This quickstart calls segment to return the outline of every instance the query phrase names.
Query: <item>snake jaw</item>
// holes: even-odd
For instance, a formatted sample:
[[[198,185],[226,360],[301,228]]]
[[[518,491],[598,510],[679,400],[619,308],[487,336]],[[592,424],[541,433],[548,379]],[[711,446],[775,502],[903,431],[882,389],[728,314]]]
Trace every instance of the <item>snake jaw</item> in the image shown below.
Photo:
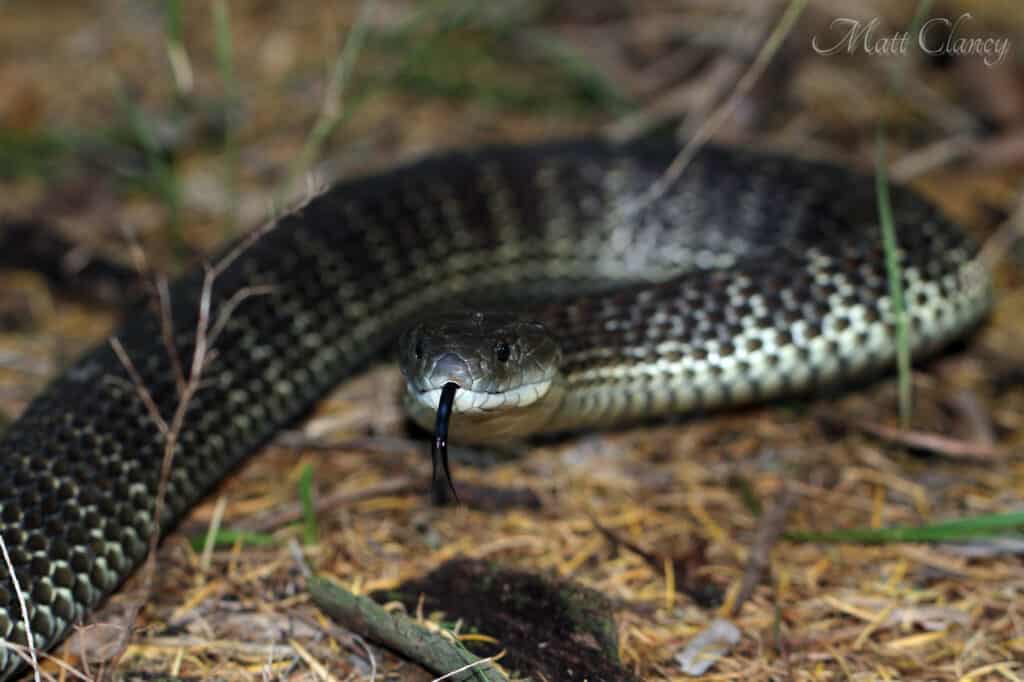
[[[508,390],[498,391],[486,391],[474,390],[456,382],[448,382],[456,385],[459,390],[453,399],[452,408],[454,414],[483,417],[505,411],[527,408],[544,398],[552,387],[553,380],[545,378],[539,381],[521,385]],[[431,411],[437,408],[444,395],[444,387],[423,389],[407,382],[407,391],[414,402]]]

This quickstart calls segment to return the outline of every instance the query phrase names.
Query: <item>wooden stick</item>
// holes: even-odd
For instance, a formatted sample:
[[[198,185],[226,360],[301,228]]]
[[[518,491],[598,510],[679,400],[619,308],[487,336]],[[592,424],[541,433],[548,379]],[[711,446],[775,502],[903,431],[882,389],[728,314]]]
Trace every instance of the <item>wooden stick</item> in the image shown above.
[[[388,612],[370,598],[353,594],[324,578],[312,575],[307,581],[307,588],[315,604],[339,624],[348,629],[378,643],[433,672],[442,675],[455,671],[480,659],[471,653],[455,638],[423,627],[404,614]],[[485,682],[503,682],[508,679],[496,666],[485,663],[449,679],[458,680],[481,680]]]

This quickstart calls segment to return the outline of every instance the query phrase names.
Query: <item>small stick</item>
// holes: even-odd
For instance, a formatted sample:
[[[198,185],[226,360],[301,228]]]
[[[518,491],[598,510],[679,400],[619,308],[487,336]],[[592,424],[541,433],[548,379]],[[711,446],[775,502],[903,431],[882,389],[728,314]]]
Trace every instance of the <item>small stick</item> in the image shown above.
[[[962,440],[935,433],[897,428],[864,420],[855,420],[850,423],[854,428],[886,441],[912,448],[922,449],[932,453],[952,458],[979,461],[999,461],[1010,457],[1014,454],[1010,449],[987,443]]]
[[[749,600],[770,566],[770,557],[771,551],[781,537],[784,530],[787,518],[795,500],[791,490],[783,484],[774,503],[761,517],[753,544],[749,552],[747,564],[742,579],[738,595],[731,609],[731,616],[736,617],[744,603]]]
[[[459,641],[449,634],[428,630],[404,614],[389,612],[368,597],[355,595],[322,577],[312,576],[307,581],[307,588],[315,604],[343,627],[371,639],[435,673],[445,675],[481,660],[469,652]],[[489,682],[502,682],[508,678],[495,666],[483,664],[453,679],[469,680],[474,679]]]
[[[35,682],[40,682],[40,673],[31,623],[25,599],[5,542],[2,535],[0,535],[0,550],[6,567],[14,587],[25,628],[27,646],[30,656],[30,663],[33,673]]]
[[[663,195],[681,175],[699,151],[736,109],[740,102],[752,89],[769,64],[807,5],[807,0],[790,0],[786,8],[751,65],[738,81],[734,90],[724,102],[710,114],[693,133],[689,140],[661,176],[650,185],[633,209],[642,209]]]

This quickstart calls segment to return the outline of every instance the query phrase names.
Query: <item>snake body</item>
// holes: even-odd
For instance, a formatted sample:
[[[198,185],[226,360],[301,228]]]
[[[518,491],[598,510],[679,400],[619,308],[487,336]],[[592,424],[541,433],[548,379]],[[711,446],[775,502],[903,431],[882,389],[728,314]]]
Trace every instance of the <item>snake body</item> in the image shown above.
[[[578,141],[519,147],[496,147],[429,158],[383,174],[341,183],[312,199],[242,250],[216,277],[209,318],[224,319],[199,390],[188,406],[169,477],[164,531],[245,457],[308,411],[325,392],[390,350],[401,332],[429,312],[450,305],[531,307],[560,342],[557,400],[519,427],[522,432],[581,429],[666,413],[720,407],[800,392],[881,370],[893,362],[896,346],[872,179],[829,164],[709,146],[664,191],[652,197],[648,191],[670,162],[673,150],[657,144]],[[146,555],[165,439],[129,373],[109,344],[100,344],[49,385],[0,439],[0,528],[25,601],[36,648],[49,649],[125,579]],[[988,307],[989,281],[970,240],[928,203],[903,187],[892,190],[915,353],[933,350],[977,323]],[[164,418],[173,414],[180,396],[174,361],[158,314],[148,311],[132,315],[115,335]],[[196,270],[170,286],[171,337],[185,369],[195,347],[204,272]],[[10,575],[0,578],[0,639],[25,645],[25,624]],[[0,651],[0,679],[11,676],[23,663],[11,651]]]

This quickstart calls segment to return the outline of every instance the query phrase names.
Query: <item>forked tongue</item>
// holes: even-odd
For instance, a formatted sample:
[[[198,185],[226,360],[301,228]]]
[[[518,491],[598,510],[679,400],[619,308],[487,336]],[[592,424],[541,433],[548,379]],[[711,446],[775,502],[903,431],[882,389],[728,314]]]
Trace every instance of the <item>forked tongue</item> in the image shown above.
[[[448,457],[448,428],[456,391],[460,386],[453,382],[448,382],[443,386],[437,410],[431,454],[432,458],[432,491],[434,503],[438,505],[443,505],[451,501],[460,502],[450,473]]]

